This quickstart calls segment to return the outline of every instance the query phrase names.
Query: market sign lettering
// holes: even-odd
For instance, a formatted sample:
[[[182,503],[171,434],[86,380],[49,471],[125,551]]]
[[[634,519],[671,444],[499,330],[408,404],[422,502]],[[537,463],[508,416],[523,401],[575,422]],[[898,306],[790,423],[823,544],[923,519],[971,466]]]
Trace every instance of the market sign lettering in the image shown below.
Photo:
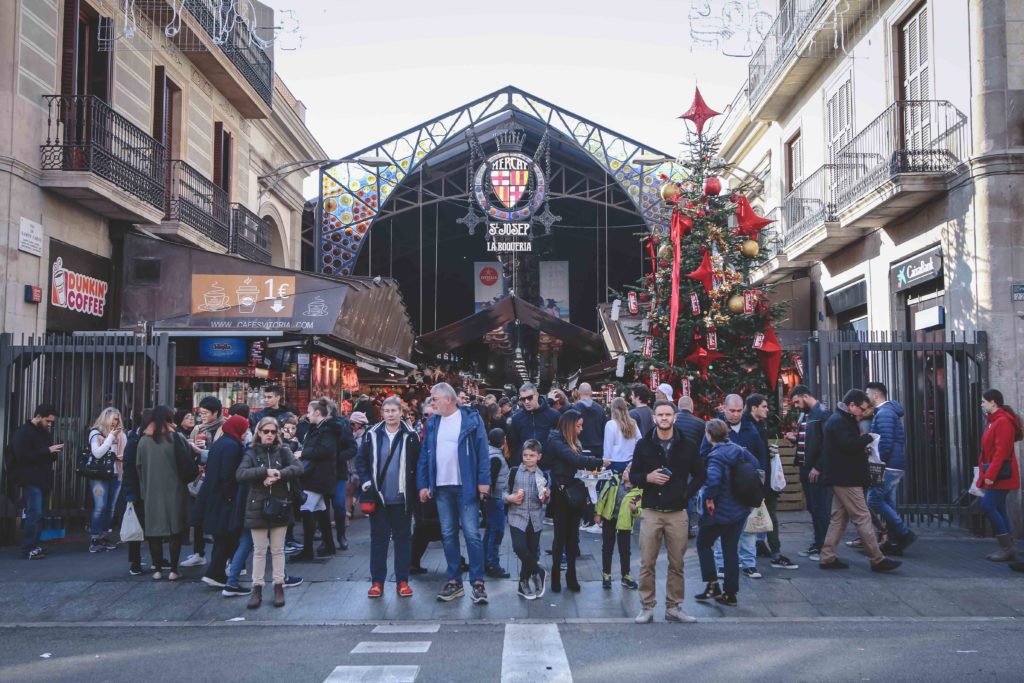
[[[106,314],[106,298],[110,283],[103,280],[76,272],[64,267],[63,257],[58,257],[53,261],[51,284],[50,305],[97,318],[104,318]]]

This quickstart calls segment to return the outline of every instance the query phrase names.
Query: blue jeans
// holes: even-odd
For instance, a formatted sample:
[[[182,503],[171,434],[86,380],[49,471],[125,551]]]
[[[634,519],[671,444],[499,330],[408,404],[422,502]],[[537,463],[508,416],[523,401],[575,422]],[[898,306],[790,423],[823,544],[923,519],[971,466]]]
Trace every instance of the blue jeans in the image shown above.
[[[739,564],[741,568],[756,568],[756,547],[757,533],[743,533],[742,530],[745,525],[745,521],[740,525],[739,544]],[[718,567],[724,567],[724,562],[723,553],[720,540],[715,540],[713,547],[713,552],[715,561]]]
[[[831,518],[832,494],[831,488],[822,484],[820,479],[816,482],[809,482],[809,469],[801,466],[800,473],[800,479],[805,497],[807,509],[812,519],[813,535],[812,545],[819,549],[823,546]]]
[[[992,524],[995,534],[1000,535],[1011,533],[1011,524],[1006,505],[1009,490],[1002,490],[986,489],[981,501],[981,508]]]
[[[904,471],[886,469],[884,473],[884,487],[870,488],[867,493],[867,502],[870,510],[883,518],[892,540],[896,541],[909,535],[910,530],[897,512],[897,494],[900,483],[904,475]]]
[[[485,504],[485,512],[487,524],[483,539],[485,564],[485,568],[496,568],[500,566],[500,559],[499,552],[504,537],[506,522],[505,503],[499,498],[488,498]]]
[[[254,544],[250,530],[244,529],[239,539],[238,546],[231,560],[227,575],[227,579],[226,584],[232,586],[238,586],[241,573],[247,562],[249,555],[253,552]]]
[[[347,519],[346,494],[348,483],[348,478],[336,482],[335,494],[331,504],[334,506],[335,526],[335,532],[339,545],[345,542],[347,531],[346,525]]]
[[[466,543],[471,581],[483,581],[483,544],[480,536],[479,521],[479,507],[475,497],[467,503],[463,501],[462,486],[437,486],[434,493],[437,504],[440,521],[444,552],[447,564],[447,579],[461,582],[461,555],[458,534],[460,525]]]
[[[25,502],[25,516],[23,522],[23,542],[22,549],[25,553],[38,546],[41,527],[41,521],[43,506],[43,493],[41,487],[29,486],[23,486],[23,494]]]
[[[117,500],[121,485],[121,480],[88,480],[93,499],[93,508],[91,518],[91,538],[96,539],[106,535],[110,528],[115,504]]]
[[[754,535],[741,533],[746,521],[744,520],[729,525],[703,524],[698,527],[697,538],[697,549],[703,582],[717,582],[717,567],[723,567],[725,572],[724,592],[734,595],[738,592],[739,582],[739,564],[737,552],[740,535]],[[725,550],[725,562],[712,552],[712,546],[719,554],[723,545]]]
[[[371,546],[370,551],[370,560],[371,582],[384,584],[387,577],[387,558],[390,542],[394,540],[394,570],[396,582],[408,582],[411,557],[411,515],[405,511],[405,505],[400,503],[381,506],[370,517]]]

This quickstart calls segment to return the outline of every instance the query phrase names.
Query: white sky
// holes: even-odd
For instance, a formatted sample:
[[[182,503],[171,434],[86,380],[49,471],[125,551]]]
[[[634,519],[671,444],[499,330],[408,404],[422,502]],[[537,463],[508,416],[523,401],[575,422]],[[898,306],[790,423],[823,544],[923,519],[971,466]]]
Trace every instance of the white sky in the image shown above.
[[[294,10],[303,40],[299,50],[280,49],[296,41],[282,36],[275,54],[276,69],[290,89],[308,108],[307,125],[331,157],[342,157],[499,88],[511,84],[627,136],[671,154],[679,153],[683,122],[675,118],[688,108],[697,84],[710,107],[722,111],[733,98],[746,75],[748,58],[723,56],[716,48],[693,44],[691,37],[691,5],[704,6],[713,17],[719,15],[728,0],[509,0],[385,0],[357,2],[350,0],[263,0],[277,10]],[[773,4],[771,0],[730,0],[735,4],[753,7]],[[307,194],[315,194],[315,184],[306,183]]]

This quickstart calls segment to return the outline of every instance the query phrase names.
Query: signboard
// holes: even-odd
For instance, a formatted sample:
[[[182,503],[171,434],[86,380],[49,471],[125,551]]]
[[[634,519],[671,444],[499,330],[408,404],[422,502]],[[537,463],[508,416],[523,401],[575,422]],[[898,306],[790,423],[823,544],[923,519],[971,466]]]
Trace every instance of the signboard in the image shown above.
[[[1012,284],[1012,301],[1017,302],[1024,302],[1024,284]]]
[[[941,246],[936,246],[891,268],[892,292],[899,292],[929,281],[943,277],[942,258]]]
[[[532,252],[532,246],[529,223],[488,223],[487,242],[487,252],[505,253],[516,252]]]
[[[192,296],[191,315],[196,316],[211,315],[215,317],[293,317],[294,308],[295,277],[291,276],[192,274]],[[317,305],[326,315],[326,305],[321,302]]]
[[[51,238],[49,252],[49,270],[50,276],[48,290],[47,329],[61,331],[108,330],[111,264],[109,260]]]
[[[214,363],[243,364],[249,360],[249,348],[246,340],[239,338],[217,337],[205,337],[199,339],[198,354],[200,363]]]
[[[474,312],[478,312],[505,294],[505,281],[503,273],[503,265],[499,262],[474,262]]]
[[[496,136],[497,152],[478,167],[474,175],[472,190],[474,197],[489,219],[511,223],[528,219],[543,205],[546,189],[546,178],[536,161],[522,152],[525,133],[522,129],[513,126],[506,129]]]
[[[21,216],[19,227],[18,249],[23,252],[38,256],[42,256],[44,243],[43,225]]]
[[[543,261],[539,263],[540,307],[555,316],[568,321],[570,317],[569,296],[569,261]]]

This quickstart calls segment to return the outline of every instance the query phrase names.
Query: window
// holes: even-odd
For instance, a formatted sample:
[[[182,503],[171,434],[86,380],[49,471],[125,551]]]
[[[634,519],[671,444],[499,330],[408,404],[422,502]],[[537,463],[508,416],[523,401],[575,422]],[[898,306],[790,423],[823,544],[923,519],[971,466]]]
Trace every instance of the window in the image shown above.
[[[799,130],[785,145],[786,175],[786,193],[791,192],[796,185],[803,179],[803,168],[802,139]]]
[[[111,65],[111,52],[99,49],[99,38],[101,34],[109,35],[111,28],[109,18],[100,16],[79,0],[65,0],[63,22],[61,61],[61,95],[94,95],[106,102],[110,102]]]
[[[231,170],[232,166],[232,148],[233,142],[231,134],[225,130],[222,122],[215,122],[214,139],[214,183],[230,195],[231,182],[232,178]]]
[[[826,131],[829,163],[836,163],[836,154],[852,139],[852,90],[851,81],[847,80],[826,100]]]
[[[930,53],[928,11],[928,4],[923,4],[899,27],[900,49],[900,99],[907,101],[923,101],[931,98],[930,81]],[[928,107],[908,106],[903,117],[903,138],[905,149],[923,149],[931,143],[932,131],[931,119]]]

